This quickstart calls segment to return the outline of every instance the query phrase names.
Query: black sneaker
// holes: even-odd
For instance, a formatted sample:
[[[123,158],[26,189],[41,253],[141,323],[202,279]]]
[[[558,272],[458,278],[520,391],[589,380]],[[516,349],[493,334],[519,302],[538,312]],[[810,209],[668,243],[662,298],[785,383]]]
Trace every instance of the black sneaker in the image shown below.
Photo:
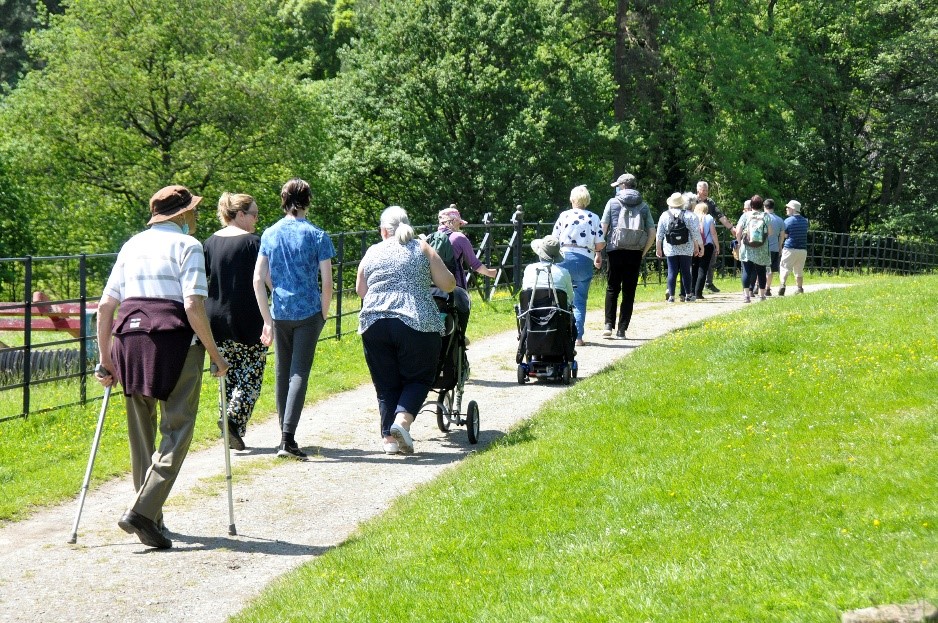
[[[714,284],[710,283],[708,283],[707,285],[706,283],[706,288],[712,293],[719,293],[720,291]]]
[[[626,339],[625,332],[624,330],[620,330],[616,332],[615,337],[616,340],[624,340]]]
[[[289,445],[282,442],[277,451],[277,456],[283,458],[292,458],[303,461],[307,459],[308,455],[302,451],[296,443]]]
[[[779,296],[785,296],[785,292],[786,288],[783,286],[779,288],[778,293]]]
[[[770,288],[766,288],[765,292],[765,296],[770,297],[772,296],[772,293]]]
[[[237,427],[233,421],[229,418],[228,423],[228,431],[229,447],[234,450],[241,451],[245,450],[246,447],[238,432]],[[223,424],[221,420],[217,420],[217,424],[221,432],[224,432]]]
[[[602,335],[603,337],[607,338],[611,336],[613,331],[613,327],[611,323],[606,323],[603,330]]]

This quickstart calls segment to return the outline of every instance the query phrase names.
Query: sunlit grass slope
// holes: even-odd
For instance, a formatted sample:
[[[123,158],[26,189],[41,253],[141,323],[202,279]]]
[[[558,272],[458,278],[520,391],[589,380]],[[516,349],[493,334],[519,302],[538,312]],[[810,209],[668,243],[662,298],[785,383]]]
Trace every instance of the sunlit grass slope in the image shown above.
[[[938,277],[877,279],[864,285],[772,300],[673,334],[644,347],[604,373],[577,384],[558,401],[496,444],[398,503],[340,547],[277,582],[235,621],[838,621],[840,611],[874,604],[938,598],[938,403],[938,325],[930,321],[938,312]]]

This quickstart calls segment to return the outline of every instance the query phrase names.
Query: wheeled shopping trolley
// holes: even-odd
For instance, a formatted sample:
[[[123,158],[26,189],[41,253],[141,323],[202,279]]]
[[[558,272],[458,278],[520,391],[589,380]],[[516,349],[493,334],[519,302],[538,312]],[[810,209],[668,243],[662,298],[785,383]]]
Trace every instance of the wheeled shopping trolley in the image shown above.
[[[435,400],[428,400],[421,408],[421,412],[435,412],[438,426],[441,432],[448,432],[452,425],[466,426],[468,439],[471,444],[478,444],[480,427],[479,407],[476,401],[470,401],[464,414],[461,410],[465,384],[469,377],[470,367],[466,353],[467,349],[465,335],[458,321],[453,295],[444,298],[435,294],[434,298],[444,319],[445,326],[439,360],[437,376],[431,390],[431,395],[435,393]]]

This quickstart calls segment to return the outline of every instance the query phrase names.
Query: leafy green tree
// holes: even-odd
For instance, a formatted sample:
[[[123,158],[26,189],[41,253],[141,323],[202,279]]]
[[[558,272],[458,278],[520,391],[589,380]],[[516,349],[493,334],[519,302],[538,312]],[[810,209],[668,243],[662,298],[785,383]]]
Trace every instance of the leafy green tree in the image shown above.
[[[33,0],[0,0],[0,86],[15,84],[20,73],[29,68],[29,58],[23,43],[25,33],[39,26],[50,12],[57,13],[61,12],[60,3],[56,0],[48,0],[38,3],[39,12],[37,12],[37,2]]]
[[[565,206],[571,186],[606,179],[611,130],[604,102],[611,99],[612,87],[599,56],[567,53],[563,11],[532,0],[432,0],[416,3],[409,0],[392,0],[360,8],[358,37],[342,56],[345,69],[334,82],[320,87],[333,106],[331,131],[338,148],[324,173],[334,194],[325,200],[345,206],[345,223],[352,227],[373,223],[375,209],[396,202],[409,209],[415,222],[428,222],[443,205],[455,201],[474,220],[489,210],[505,221],[517,203],[529,210],[526,219],[554,217],[558,207]]]
[[[275,52],[278,58],[293,60],[301,66],[303,77],[316,80],[333,77],[339,72],[338,48],[349,41],[354,31],[355,10],[354,0],[284,0],[277,9],[277,29],[275,33]]]
[[[278,186],[290,175],[309,175],[322,151],[318,117],[313,101],[299,85],[294,64],[277,62],[272,56],[271,17],[263,4],[240,0],[146,0],[130,3],[119,0],[73,0],[66,15],[53,16],[49,28],[36,33],[31,46],[44,68],[29,73],[5,102],[0,125],[6,127],[7,144],[38,197],[53,236],[42,249],[57,252],[111,249],[146,222],[148,197],[160,186],[179,182],[208,197],[207,206],[224,189],[249,192],[263,198],[266,205],[274,204]],[[201,214],[205,226],[215,219],[210,208]]]
[[[936,2],[900,2],[892,0],[875,0],[830,2],[821,0],[799,2],[796,10],[778,13],[778,36],[787,38],[792,63],[786,84],[791,115],[787,122],[793,143],[790,178],[793,194],[799,194],[822,226],[836,231],[864,230],[934,239],[938,236],[936,144],[935,115],[938,110],[932,93],[938,84],[938,70],[933,56],[938,37]]]

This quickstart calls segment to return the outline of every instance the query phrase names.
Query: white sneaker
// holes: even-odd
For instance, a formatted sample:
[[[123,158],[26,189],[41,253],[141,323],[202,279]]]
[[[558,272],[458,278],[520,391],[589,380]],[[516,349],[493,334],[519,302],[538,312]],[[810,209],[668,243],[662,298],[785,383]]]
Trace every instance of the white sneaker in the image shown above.
[[[400,451],[405,454],[412,454],[414,451],[413,439],[407,430],[403,428],[400,424],[394,423],[390,428],[390,435],[396,439],[400,447]]]
[[[385,454],[396,454],[400,452],[400,448],[398,442],[392,442],[384,441],[383,444]]]

